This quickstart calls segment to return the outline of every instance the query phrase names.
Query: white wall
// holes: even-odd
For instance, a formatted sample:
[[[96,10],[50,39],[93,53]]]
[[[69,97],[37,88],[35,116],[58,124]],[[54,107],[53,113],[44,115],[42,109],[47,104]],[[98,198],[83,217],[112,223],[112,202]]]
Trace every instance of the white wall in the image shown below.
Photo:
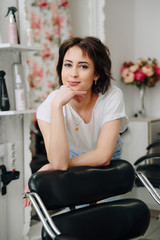
[[[160,50],[160,29],[159,25],[160,21],[160,16],[159,12],[160,6],[160,0],[123,0],[119,1],[113,0],[107,0],[105,9],[106,17],[106,25],[105,29],[106,33],[106,43],[109,47],[111,52],[113,66],[112,71],[113,71],[113,75],[116,79],[118,85],[122,88],[124,95],[126,105],[126,109],[128,116],[132,116],[138,109],[139,103],[139,92],[137,88],[132,86],[127,86],[120,82],[120,70],[121,66],[124,61],[132,60],[135,61],[138,57],[142,57],[146,58],[151,57],[155,57],[160,63],[160,58],[159,54]],[[160,117],[160,107],[159,103],[160,87],[160,83],[158,83],[155,88],[150,89],[150,88],[147,89],[145,99],[145,103],[148,116],[155,117]]]
[[[158,60],[160,65],[160,12],[159,14],[160,8],[160,1],[158,0],[135,0],[135,58],[142,57],[148,58],[149,57],[154,58],[154,56]],[[146,94],[146,105],[148,114],[154,117],[160,117],[160,81],[156,86],[155,88],[151,89],[146,89],[148,90]]]
[[[69,4],[71,12],[71,16],[73,31],[74,36],[79,37],[87,36],[89,33],[89,20],[88,16],[89,12],[89,8],[88,1],[84,0],[69,0]]]

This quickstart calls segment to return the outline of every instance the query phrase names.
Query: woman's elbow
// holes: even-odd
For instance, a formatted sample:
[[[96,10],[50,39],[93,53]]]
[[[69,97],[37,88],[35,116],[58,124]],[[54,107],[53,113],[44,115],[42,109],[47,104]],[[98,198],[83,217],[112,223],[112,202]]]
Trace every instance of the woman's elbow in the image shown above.
[[[54,161],[53,158],[48,158],[48,160],[52,165],[53,167],[54,165],[54,170],[67,170],[68,168],[68,160],[64,158],[54,158]],[[61,160],[64,159],[63,161]]]
[[[111,161],[111,156],[109,156],[105,154],[102,156],[102,166],[109,166]]]
[[[68,168],[68,164],[55,163],[54,165],[54,169],[57,170],[67,170]]]

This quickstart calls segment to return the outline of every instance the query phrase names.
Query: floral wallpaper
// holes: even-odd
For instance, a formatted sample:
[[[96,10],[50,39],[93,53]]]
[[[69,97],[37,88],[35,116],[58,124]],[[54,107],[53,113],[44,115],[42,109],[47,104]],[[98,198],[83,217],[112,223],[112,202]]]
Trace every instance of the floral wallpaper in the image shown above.
[[[56,65],[58,57],[58,52],[60,44],[66,39],[72,37],[72,32],[70,16],[70,12],[67,0],[26,0],[26,10],[27,22],[30,26],[32,30],[33,46],[40,47],[41,51],[29,53],[27,61],[28,67],[28,77],[30,88],[30,94],[29,99],[31,108],[37,108],[42,101],[47,97],[50,92],[57,88],[58,84],[56,73]]]

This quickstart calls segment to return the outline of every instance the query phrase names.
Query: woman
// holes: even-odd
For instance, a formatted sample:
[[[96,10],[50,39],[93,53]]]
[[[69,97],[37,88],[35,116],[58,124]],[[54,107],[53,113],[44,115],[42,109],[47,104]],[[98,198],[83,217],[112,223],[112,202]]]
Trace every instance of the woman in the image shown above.
[[[106,166],[110,164],[111,159],[120,158],[122,150],[122,145],[119,133],[126,129],[128,121],[125,114],[125,109],[121,90],[111,84],[111,63],[109,50],[100,40],[94,37],[88,37],[84,38],[75,38],[65,41],[61,46],[59,50],[59,58],[57,68],[60,88],[52,92],[47,98],[39,107],[37,113],[38,123],[43,136],[49,164],[42,167],[39,171],[51,169],[58,169],[65,170],[70,167],[86,165],[93,166]],[[24,206],[29,205],[25,201]]]

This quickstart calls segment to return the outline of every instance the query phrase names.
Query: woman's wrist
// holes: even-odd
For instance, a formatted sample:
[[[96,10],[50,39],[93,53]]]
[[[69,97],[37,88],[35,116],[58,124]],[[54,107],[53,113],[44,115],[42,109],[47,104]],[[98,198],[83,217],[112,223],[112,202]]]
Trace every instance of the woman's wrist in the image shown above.
[[[62,110],[63,109],[63,105],[59,102],[54,99],[55,100],[53,100],[51,105],[52,109],[58,110]]]

